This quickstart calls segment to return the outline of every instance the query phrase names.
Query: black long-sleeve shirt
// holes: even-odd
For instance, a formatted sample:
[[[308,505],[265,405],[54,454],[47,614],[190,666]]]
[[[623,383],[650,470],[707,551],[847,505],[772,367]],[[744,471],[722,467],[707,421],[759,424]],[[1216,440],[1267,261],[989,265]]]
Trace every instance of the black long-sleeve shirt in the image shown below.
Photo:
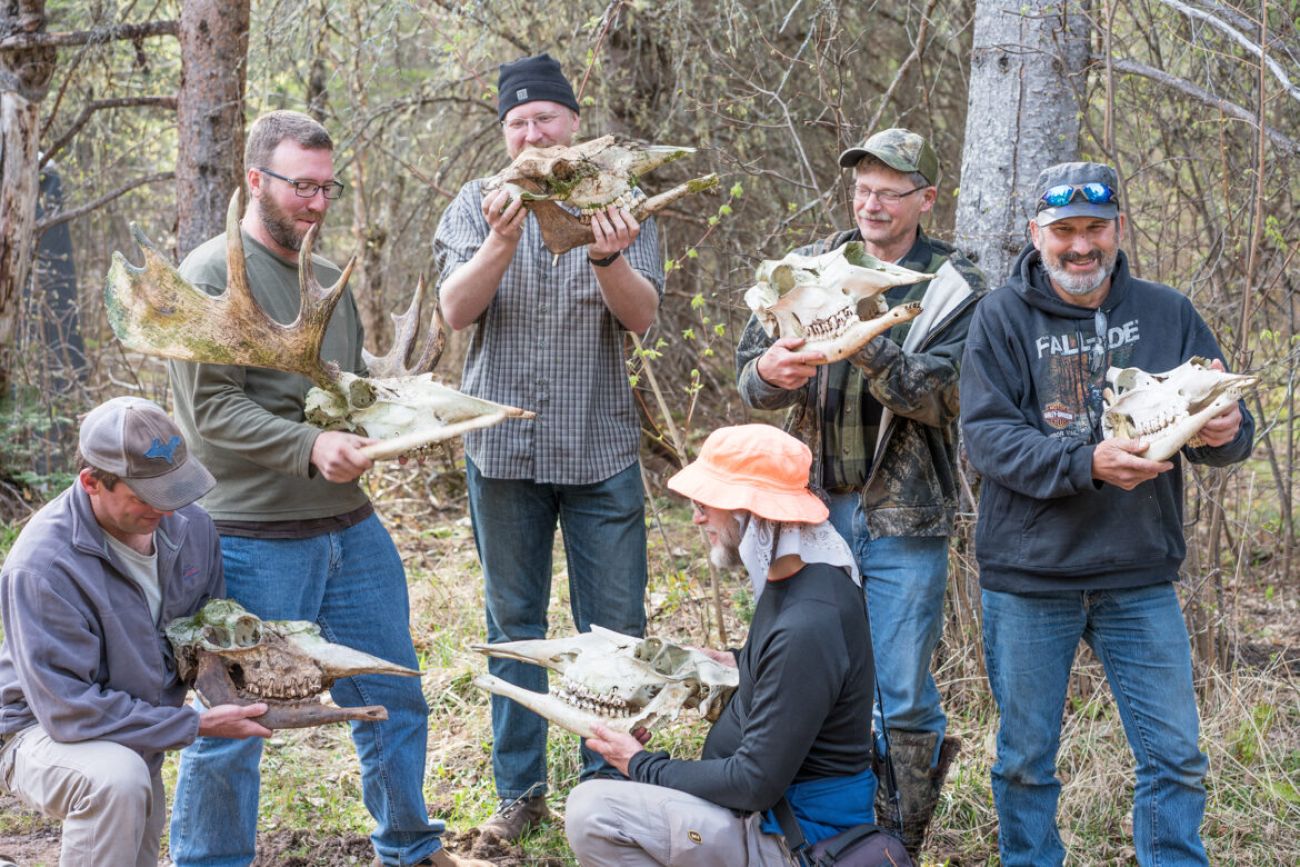
[[[755,811],[771,808],[791,784],[819,778],[849,776],[866,770],[871,758],[871,712],[875,676],[869,630],[861,592],[841,568],[811,563],[787,579],[768,583],[757,604],[751,630],[738,656],[740,684],[706,739],[701,760],[675,760],[663,752],[640,752],[628,763],[631,779],[681,790],[734,810]]]

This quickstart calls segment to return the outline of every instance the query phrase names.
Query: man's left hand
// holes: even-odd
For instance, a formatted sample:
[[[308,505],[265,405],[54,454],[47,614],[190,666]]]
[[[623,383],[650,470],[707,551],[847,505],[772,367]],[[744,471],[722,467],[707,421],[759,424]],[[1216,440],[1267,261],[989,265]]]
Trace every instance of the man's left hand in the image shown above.
[[[611,205],[592,214],[590,223],[595,240],[586,248],[590,259],[602,259],[627,249],[639,234],[640,226],[636,219],[624,208]]]
[[[598,753],[624,776],[628,776],[628,766],[631,758],[643,749],[643,744],[649,740],[650,734],[643,729],[638,729],[635,736],[613,731],[602,725],[597,724],[593,726],[593,736],[586,739],[586,746]]]
[[[1197,435],[1206,446],[1217,447],[1231,443],[1236,437],[1242,421],[1239,405],[1234,401],[1230,407],[1222,413],[1212,419],[1201,429]],[[1211,361],[1211,368],[1220,371],[1226,370],[1223,363],[1217,359]]]

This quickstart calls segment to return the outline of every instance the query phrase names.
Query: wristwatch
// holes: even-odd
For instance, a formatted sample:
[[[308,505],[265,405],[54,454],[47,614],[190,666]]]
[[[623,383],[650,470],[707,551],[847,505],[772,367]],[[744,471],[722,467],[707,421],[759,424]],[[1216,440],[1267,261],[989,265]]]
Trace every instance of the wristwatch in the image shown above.
[[[610,265],[618,259],[622,255],[622,251],[617,251],[601,259],[593,259],[588,254],[588,260],[591,265],[595,267],[606,267]]]

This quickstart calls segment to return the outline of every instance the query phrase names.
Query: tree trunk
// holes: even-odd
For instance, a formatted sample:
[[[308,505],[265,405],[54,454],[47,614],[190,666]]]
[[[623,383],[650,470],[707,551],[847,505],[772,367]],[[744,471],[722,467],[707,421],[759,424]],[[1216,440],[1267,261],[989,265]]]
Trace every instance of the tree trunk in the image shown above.
[[[232,194],[243,181],[244,101],[251,0],[185,0],[180,17],[180,39],[183,64],[178,109],[177,199],[178,203],[178,257],[183,258],[194,247],[225,230],[225,214]]]
[[[1027,239],[1026,221],[1033,212],[1033,185],[1040,170],[1054,163],[1077,159],[1080,103],[1089,53],[1087,20],[1070,0],[1059,5],[1023,4],[1009,0],[976,0],[968,109],[955,237],[958,247],[972,254],[994,288],[1007,278],[1015,258]]]
[[[38,187],[39,103],[47,93],[57,57],[55,48],[43,47],[0,52],[0,352],[7,354],[15,338],[24,287],[29,277],[33,254],[33,235]],[[42,32],[45,28],[44,0],[0,0],[0,38],[17,34]],[[8,358],[0,357],[0,388],[7,384],[9,369]]]

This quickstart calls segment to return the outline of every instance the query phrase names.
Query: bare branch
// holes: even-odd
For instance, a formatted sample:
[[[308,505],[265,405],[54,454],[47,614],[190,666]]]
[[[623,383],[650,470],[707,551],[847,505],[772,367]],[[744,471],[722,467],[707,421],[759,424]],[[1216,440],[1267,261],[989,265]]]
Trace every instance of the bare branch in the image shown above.
[[[1219,110],[1254,127],[1258,124],[1254,113],[1230,101],[1217,96],[1186,80],[1133,60],[1125,59],[1115,59],[1112,64],[1116,70],[1145,77],[1177,90]],[[1265,131],[1277,147],[1292,154],[1300,154],[1300,141],[1291,138],[1273,127],[1266,127]]]
[[[1300,101],[1300,88],[1292,84],[1286,73],[1276,61],[1265,55],[1261,47],[1238,30],[1219,18],[1204,11],[1175,0],[1159,0],[1164,4],[1194,19],[1202,21],[1219,30],[1265,64],[1283,86],[1284,90],[1293,98]]]
[[[174,171],[156,173],[135,179],[92,201],[70,210],[57,211],[36,224],[35,231],[38,236],[51,228],[74,219],[99,208],[133,189],[146,184],[174,180]]]
[[[177,36],[179,28],[178,21],[156,21],[140,24],[123,24],[83,31],[15,34],[0,40],[0,52],[28,49],[40,47],[60,47],[91,44],[117,40],[135,40],[164,35]]]
[[[39,167],[44,167],[56,154],[60,152],[85,125],[94,112],[105,109],[142,106],[155,106],[175,111],[177,107],[177,98],[173,96],[140,96],[95,100],[86,105],[68,129],[48,149],[44,151],[39,163]]]

